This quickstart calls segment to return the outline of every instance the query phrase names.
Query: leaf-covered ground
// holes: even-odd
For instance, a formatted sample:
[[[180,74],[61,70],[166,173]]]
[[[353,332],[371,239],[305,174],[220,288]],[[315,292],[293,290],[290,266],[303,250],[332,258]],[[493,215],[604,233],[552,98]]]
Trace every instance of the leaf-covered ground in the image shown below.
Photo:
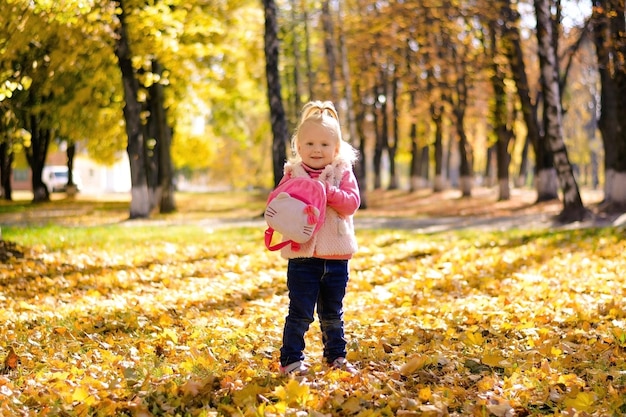
[[[214,227],[212,223],[93,221],[114,216],[109,208],[92,208],[65,225],[2,224],[3,237],[21,254],[0,265],[0,415],[49,416],[204,416],[227,415],[264,416],[396,416],[621,416],[626,414],[626,272],[624,229],[611,227],[559,230],[464,231],[424,234],[409,230],[358,230],[361,249],[352,262],[352,272],[345,304],[349,357],[362,371],[356,376],[327,368],[321,364],[321,343],[317,321],[308,333],[307,354],[313,370],[305,379],[279,377],[277,366],[283,320],[286,313],[285,260],[263,248],[261,227]],[[38,218],[36,213],[3,208],[6,216]],[[79,218],[89,218],[90,225],[81,224]]]

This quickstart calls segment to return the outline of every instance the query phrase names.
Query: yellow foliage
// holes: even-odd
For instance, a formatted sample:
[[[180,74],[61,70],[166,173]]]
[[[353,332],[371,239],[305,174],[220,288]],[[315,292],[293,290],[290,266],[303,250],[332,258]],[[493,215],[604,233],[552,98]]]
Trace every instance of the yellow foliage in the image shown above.
[[[593,406],[595,401],[594,394],[590,392],[580,392],[573,398],[568,398],[564,400],[564,404],[568,407],[574,408],[575,410],[585,412],[593,410]]]
[[[0,329],[0,357],[5,365],[0,378],[0,415],[81,415],[297,416],[350,416],[541,415],[579,414],[618,415],[625,413],[626,371],[623,335],[626,244],[615,230],[586,231],[435,234],[427,237],[406,231],[357,231],[361,250],[353,259],[345,304],[345,320],[349,359],[361,370],[356,376],[330,370],[324,365],[319,322],[314,322],[307,336],[307,358],[313,369],[303,378],[279,376],[278,362],[284,319],[288,305],[284,259],[263,249],[263,227],[209,229],[204,226],[164,227],[124,225],[43,229],[32,243],[25,257],[0,265],[3,325]],[[3,228],[3,236],[26,240],[33,230]]]
[[[295,379],[291,379],[288,383],[283,386],[278,386],[274,391],[274,395],[288,407],[301,406],[306,406],[308,401],[312,399],[310,388],[306,383],[300,383]]]

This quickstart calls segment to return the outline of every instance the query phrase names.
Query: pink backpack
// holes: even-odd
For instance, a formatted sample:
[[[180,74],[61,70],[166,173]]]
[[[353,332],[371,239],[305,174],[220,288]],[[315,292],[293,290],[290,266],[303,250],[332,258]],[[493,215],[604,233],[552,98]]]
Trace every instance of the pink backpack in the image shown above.
[[[301,244],[310,240],[324,222],[326,210],[326,193],[324,184],[308,177],[296,177],[287,180],[274,189],[269,195],[264,216],[268,227],[265,232],[265,246],[272,252],[291,244],[291,250],[298,251]],[[274,245],[271,244],[273,235],[275,231],[282,235],[282,241]]]

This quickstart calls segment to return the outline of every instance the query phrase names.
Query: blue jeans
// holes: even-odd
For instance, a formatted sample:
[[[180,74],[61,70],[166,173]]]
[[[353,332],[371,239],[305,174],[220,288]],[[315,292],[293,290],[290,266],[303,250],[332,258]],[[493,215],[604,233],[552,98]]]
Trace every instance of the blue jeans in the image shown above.
[[[310,325],[314,320],[314,312],[316,305],[322,334],[322,340],[324,347],[324,358],[330,363],[339,357],[346,357],[346,341],[344,337],[343,308],[343,299],[345,295],[348,279],[348,260],[328,260],[316,258],[297,258],[289,260],[287,272],[287,285],[289,292],[289,310],[285,323],[283,335],[283,345],[280,351],[280,360],[282,367],[305,358],[303,353],[305,344],[304,336]]]

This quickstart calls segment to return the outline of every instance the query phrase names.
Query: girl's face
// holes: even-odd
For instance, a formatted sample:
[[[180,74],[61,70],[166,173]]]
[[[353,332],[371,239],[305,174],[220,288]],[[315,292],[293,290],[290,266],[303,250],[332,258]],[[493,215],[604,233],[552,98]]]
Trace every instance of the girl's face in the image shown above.
[[[298,135],[297,146],[297,150],[304,164],[314,169],[320,169],[332,163],[339,152],[339,140],[333,130],[318,123],[304,123],[301,127]]]

